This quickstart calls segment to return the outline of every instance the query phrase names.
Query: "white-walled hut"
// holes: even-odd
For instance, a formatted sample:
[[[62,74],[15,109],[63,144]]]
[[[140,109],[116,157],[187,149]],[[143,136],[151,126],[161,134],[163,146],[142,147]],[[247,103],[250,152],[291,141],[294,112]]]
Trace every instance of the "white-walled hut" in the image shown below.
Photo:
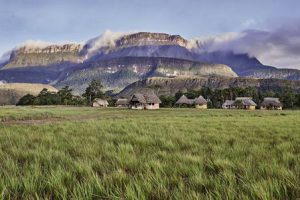
[[[159,105],[161,102],[161,100],[154,94],[147,94],[135,93],[131,98],[129,101],[129,108],[134,109],[159,109]]]
[[[148,109],[158,109],[160,108],[159,103],[160,105],[161,101],[157,95],[153,94],[148,94],[144,95],[144,96],[146,100],[146,104],[145,108]]]
[[[232,100],[227,100],[222,104],[222,108],[225,109],[232,109],[237,108],[234,106],[234,102],[236,101]]]
[[[143,94],[138,93],[134,93],[129,102],[129,108],[134,109],[143,109],[145,108],[146,100]]]
[[[282,110],[282,104],[279,99],[280,98],[267,97],[263,99],[265,100],[261,103],[260,109],[265,110]]]
[[[99,98],[95,98],[97,99],[94,99],[92,103],[92,107],[107,107],[109,104],[107,100]]]
[[[118,98],[115,104],[117,107],[121,107],[126,108],[129,106],[129,100],[125,98],[120,98],[119,100]]]
[[[195,108],[200,109],[207,109],[207,101],[208,100],[204,99],[204,97],[200,95],[199,97],[194,100],[194,102]]]
[[[193,105],[194,101],[194,100],[189,99],[184,95],[183,95],[176,101],[178,102],[174,103],[180,106],[185,105]]]
[[[252,97],[237,97],[233,105],[237,108],[242,109],[251,110],[255,110],[255,109],[257,105],[252,99]]]

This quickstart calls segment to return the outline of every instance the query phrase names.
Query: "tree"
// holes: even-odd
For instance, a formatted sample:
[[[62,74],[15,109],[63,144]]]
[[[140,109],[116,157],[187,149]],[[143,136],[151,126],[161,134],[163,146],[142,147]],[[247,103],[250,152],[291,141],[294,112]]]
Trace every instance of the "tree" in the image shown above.
[[[18,101],[17,106],[31,105],[35,105],[34,104],[36,97],[32,95],[28,94],[24,96]]]
[[[35,100],[34,104],[39,105],[58,105],[60,103],[58,94],[54,92],[49,92],[45,87],[38,95],[35,99]]]
[[[86,89],[84,94],[83,95],[89,103],[90,105],[94,99],[97,98],[101,98],[105,97],[105,96],[102,90],[103,87],[100,81],[93,79],[89,85]]]
[[[243,107],[243,103],[242,100],[236,100],[235,103],[236,107],[240,109],[244,108]]]
[[[175,97],[176,101],[184,94],[182,91],[179,91],[175,93]]]
[[[283,88],[282,100],[283,106],[286,108],[293,108],[294,104],[296,101],[296,97],[291,87],[287,85]]]
[[[57,93],[60,99],[60,104],[69,105],[73,104],[73,100],[72,89],[69,88],[69,86],[66,86],[64,87],[57,92],[59,93]]]
[[[300,94],[297,94],[296,97],[296,106],[299,107],[300,107]]]
[[[162,103],[161,102],[161,107],[173,107],[173,105],[174,105],[176,101],[175,97],[171,96],[163,96],[163,95],[159,97]]]

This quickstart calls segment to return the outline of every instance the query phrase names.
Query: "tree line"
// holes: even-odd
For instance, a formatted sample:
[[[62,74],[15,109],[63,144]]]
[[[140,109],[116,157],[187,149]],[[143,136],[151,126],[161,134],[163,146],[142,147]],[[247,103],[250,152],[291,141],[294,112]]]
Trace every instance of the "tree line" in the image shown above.
[[[297,107],[300,108],[300,93],[296,94],[289,85],[286,86],[275,91],[271,90],[262,90],[258,88],[252,87],[241,88],[239,87],[234,87],[223,89],[212,89],[207,87],[197,90],[189,90],[185,92],[179,91],[173,96],[159,96],[162,102],[160,107],[174,107],[176,102],[182,95],[186,95],[190,99],[194,99],[201,95],[208,100],[208,108],[221,108],[225,100],[233,100],[237,97],[252,97],[259,107],[265,96],[266,97],[274,97],[279,98],[282,103],[284,108],[293,108]],[[68,86],[64,87],[57,92],[51,92],[44,88],[37,96],[35,96],[28,94],[21,98],[17,104],[18,105],[74,105],[78,106],[91,105],[91,104],[95,98],[100,98],[107,99],[112,107],[115,102],[110,96],[103,92],[103,86],[99,80],[92,80],[81,96],[77,96],[72,94],[73,90]]]
[[[61,89],[57,92],[51,92],[49,91],[45,88],[36,96],[28,94],[24,96],[18,101],[17,105],[21,106],[22,105],[75,105],[80,106],[87,105],[91,105],[92,101],[96,98],[108,98],[102,90],[103,86],[99,80],[92,80],[90,84],[88,86],[85,91],[81,96],[77,95],[73,95],[73,90],[68,86],[66,86]]]

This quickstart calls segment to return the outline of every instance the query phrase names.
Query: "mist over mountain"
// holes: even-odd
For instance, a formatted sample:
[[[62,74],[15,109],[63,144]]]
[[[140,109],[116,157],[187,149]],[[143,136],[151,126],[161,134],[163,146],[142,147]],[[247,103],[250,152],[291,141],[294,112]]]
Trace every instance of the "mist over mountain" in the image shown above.
[[[278,67],[279,68],[299,68],[300,64],[300,59],[299,55],[300,51],[300,42],[299,38],[300,32],[299,20],[295,21],[294,20],[290,22],[286,22],[282,25],[274,25],[269,29],[262,30],[258,29],[248,29],[241,32],[224,33],[215,36],[201,37],[191,40],[191,45],[194,51],[201,53],[209,53],[219,51],[232,52],[235,54],[248,54],[250,57],[259,59],[264,64]]]

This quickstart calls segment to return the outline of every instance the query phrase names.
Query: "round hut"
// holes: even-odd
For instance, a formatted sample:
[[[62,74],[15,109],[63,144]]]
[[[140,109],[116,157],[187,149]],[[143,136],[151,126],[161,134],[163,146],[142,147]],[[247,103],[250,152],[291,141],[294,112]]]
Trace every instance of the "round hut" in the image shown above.
[[[177,101],[175,104],[180,106],[187,105],[185,106],[192,105],[193,104],[193,100],[188,99],[185,95],[182,95]]]
[[[267,97],[263,99],[265,100],[261,103],[261,105],[260,109],[267,110],[265,109],[270,110],[282,110],[282,104],[279,99],[280,98]]]
[[[107,107],[109,104],[107,100],[99,98],[95,98],[97,99],[94,99],[92,103],[92,107]]]
[[[194,102],[195,108],[200,109],[207,109],[207,101],[208,100],[204,99],[204,97],[200,95],[199,97],[194,100]]]

